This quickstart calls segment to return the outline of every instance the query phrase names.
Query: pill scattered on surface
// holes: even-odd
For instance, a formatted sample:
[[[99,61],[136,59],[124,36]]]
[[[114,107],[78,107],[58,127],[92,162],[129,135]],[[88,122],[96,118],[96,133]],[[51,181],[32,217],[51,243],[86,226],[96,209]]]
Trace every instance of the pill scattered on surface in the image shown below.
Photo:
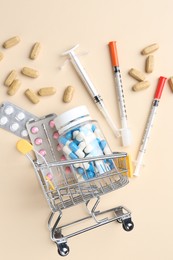
[[[10,48],[16,45],[20,42],[20,37],[19,36],[15,36],[5,41],[2,46],[6,49]]]
[[[41,88],[38,92],[39,95],[42,96],[47,96],[54,95],[56,93],[56,89],[53,87],[44,87],[46,88]]]
[[[133,91],[138,91],[148,88],[150,86],[150,82],[148,81],[144,81],[140,82],[134,85],[132,88]]]
[[[17,77],[17,73],[16,70],[12,70],[8,75],[5,80],[4,83],[5,86],[9,87],[16,78]]]
[[[168,81],[168,83],[173,93],[173,77],[170,77]]]
[[[140,81],[144,81],[145,80],[145,76],[143,72],[140,71],[133,68],[131,70],[130,68],[129,75],[131,76],[137,80]]]
[[[152,73],[154,69],[154,56],[153,55],[149,55],[146,59],[145,70],[147,73]]]
[[[15,79],[9,87],[8,86],[7,94],[11,96],[15,95],[18,90],[19,89],[21,84],[20,80],[16,79]]]
[[[141,54],[146,55],[147,55],[156,51],[159,47],[160,46],[156,43],[151,45],[150,45],[144,48],[141,52]]]
[[[1,51],[0,54],[0,61],[3,59],[4,55]]]
[[[36,70],[32,68],[28,67],[23,67],[21,71],[22,74],[31,78],[37,78],[39,76],[39,72]]]
[[[63,101],[66,103],[68,103],[72,100],[74,92],[74,87],[72,86],[68,86],[65,90],[63,96]]]
[[[38,97],[31,89],[27,89],[25,92],[25,96],[34,104],[36,104],[40,101]]]
[[[38,56],[40,52],[41,46],[42,45],[38,42],[36,42],[33,46],[30,52],[29,58],[33,60],[35,60]]]

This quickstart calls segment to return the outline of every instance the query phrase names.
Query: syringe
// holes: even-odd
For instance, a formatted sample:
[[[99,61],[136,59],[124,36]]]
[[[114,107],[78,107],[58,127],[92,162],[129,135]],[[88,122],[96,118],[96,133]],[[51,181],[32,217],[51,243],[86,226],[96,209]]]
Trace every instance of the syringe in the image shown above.
[[[139,176],[140,169],[143,164],[142,162],[143,160],[144,155],[146,151],[147,144],[150,136],[151,130],[152,129],[154,120],[161,96],[163,88],[167,78],[161,76],[159,79],[158,83],[154,97],[152,104],[151,110],[149,116],[147,123],[142,141],[138,154],[136,162],[136,166],[135,171],[133,175],[135,176]]]
[[[111,41],[110,43],[109,41],[109,47],[112,63],[115,80],[119,106],[121,122],[121,126],[122,126],[121,130],[122,142],[123,146],[129,146],[131,143],[131,133],[127,123],[127,116],[125,102],[123,90],[122,80],[120,70],[118,59],[118,57],[116,43],[115,41]]]
[[[114,133],[116,137],[120,137],[120,133],[118,129],[112,120],[104,104],[103,100],[96,90],[93,84],[88,76],[86,72],[80,63],[80,62],[74,51],[79,45],[76,45],[76,46],[69,50],[63,53],[63,55],[69,55],[71,61],[78,74],[82,80],[84,84],[89,92],[95,103],[99,109],[102,113],[109,125]]]

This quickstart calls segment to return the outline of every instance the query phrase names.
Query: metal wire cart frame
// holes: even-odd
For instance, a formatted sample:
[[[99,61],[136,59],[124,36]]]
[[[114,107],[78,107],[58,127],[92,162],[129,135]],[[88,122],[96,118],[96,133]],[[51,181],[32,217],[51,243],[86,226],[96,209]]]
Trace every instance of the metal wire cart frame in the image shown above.
[[[33,146],[25,140],[20,140],[17,144],[17,149],[22,153],[26,155],[31,162],[34,168],[43,191],[52,212],[48,221],[48,227],[52,241],[55,242],[58,248],[58,253],[62,256],[66,256],[69,252],[69,248],[67,244],[67,240],[72,237],[93,229],[112,222],[115,221],[122,224],[124,230],[129,231],[133,229],[134,225],[131,219],[131,214],[129,210],[122,206],[115,207],[105,211],[95,211],[100,201],[100,196],[123,187],[128,184],[128,179],[127,175],[128,171],[128,162],[126,153],[114,153],[109,155],[100,156],[89,158],[61,161],[57,161],[47,162],[44,157],[34,150]],[[105,162],[108,159],[113,160],[115,166],[113,170],[107,169],[105,173],[96,175],[94,178],[79,178],[76,173],[74,165],[79,164],[84,168],[85,163],[89,162],[93,164],[98,163],[107,166]],[[72,207],[83,202],[86,205],[88,212],[87,216],[65,225],[60,226],[60,221],[62,218],[64,209]],[[68,234],[64,236],[62,232],[66,228],[91,219],[95,222],[91,225]],[[113,216],[100,219],[99,217],[109,213],[113,214]],[[95,198],[94,205],[90,210],[89,208],[89,202]],[[70,174],[67,174],[66,169],[70,169]],[[50,172],[53,177],[49,178]]]

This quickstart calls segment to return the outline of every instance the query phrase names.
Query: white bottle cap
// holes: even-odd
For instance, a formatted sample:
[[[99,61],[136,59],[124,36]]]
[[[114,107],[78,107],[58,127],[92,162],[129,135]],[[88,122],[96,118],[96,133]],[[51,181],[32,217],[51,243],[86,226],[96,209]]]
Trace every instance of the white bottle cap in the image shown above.
[[[84,122],[88,120],[91,120],[91,118],[89,114],[89,112],[86,106],[79,106],[65,112],[58,116],[54,119],[55,125],[60,134],[67,130],[68,129],[80,123]]]

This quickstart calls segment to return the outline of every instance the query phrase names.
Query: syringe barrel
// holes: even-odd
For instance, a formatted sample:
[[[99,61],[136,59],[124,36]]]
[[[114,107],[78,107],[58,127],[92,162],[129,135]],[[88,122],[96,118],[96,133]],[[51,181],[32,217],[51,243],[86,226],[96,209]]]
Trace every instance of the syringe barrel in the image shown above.
[[[143,161],[144,153],[144,152],[139,151],[138,156],[136,162],[136,166],[135,171],[133,175],[134,176],[139,176],[140,170],[143,164],[142,161]]]
[[[92,97],[98,95],[97,91],[96,91],[94,86],[92,82],[87,74],[85,70],[82,66],[78,58],[75,54],[74,51],[71,51],[68,53],[71,59],[70,59],[73,65],[84,84],[87,88],[89,92]]]

